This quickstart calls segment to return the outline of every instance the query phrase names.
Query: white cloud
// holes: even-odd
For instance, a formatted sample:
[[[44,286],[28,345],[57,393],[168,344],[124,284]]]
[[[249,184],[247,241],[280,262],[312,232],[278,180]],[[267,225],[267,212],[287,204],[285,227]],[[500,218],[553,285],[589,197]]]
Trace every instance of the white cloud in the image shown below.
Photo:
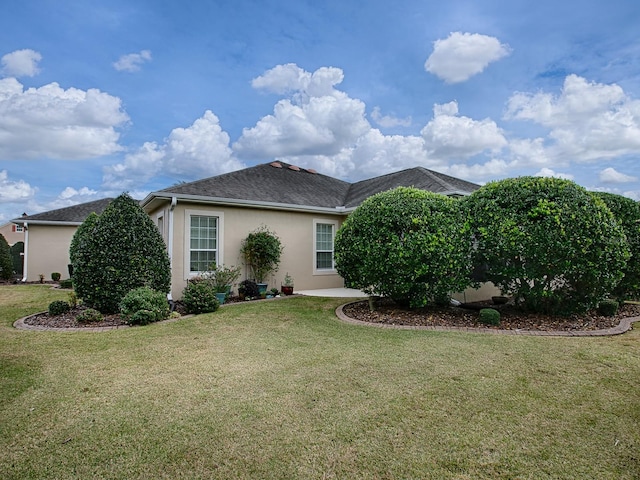
[[[445,39],[435,40],[433,51],[425,63],[425,70],[437,76],[448,83],[457,83],[466,81],[471,77],[481,72],[490,64],[510,54],[511,50],[508,45],[500,43],[497,38],[479,34],[453,32]]]
[[[573,180],[574,176],[570,174],[561,173],[545,167],[541,169],[541,170],[534,174],[534,176],[541,177],[551,177],[568,180]]]
[[[425,142],[425,148],[431,158],[458,160],[469,158],[488,150],[497,151],[508,145],[502,131],[495,122],[489,119],[477,121],[467,117],[458,115],[458,105],[456,101],[441,105],[435,104],[434,109],[434,118],[420,131]]]
[[[0,159],[23,159],[44,157],[64,159],[81,159],[112,154],[122,149],[118,143],[119,133],[114,129],[128,121],[128,115],[123,111],[120,99],[95,89],[85,91],[74,88],[64,90],[56,82],[41,87],[24,90],[22,85],[14,78],[0,79]]]
[[[144,63],[151,61],[152,57],[151,55],[151,51],[147,50],[143,50],[138,53],[134,53],[121,56],[118,61],[113,63],[114,68],[118,71],[135,72],[139,71]]]
[[[7,203],[22,202],[33,198],[36,193],[37,189],[31,186],[22,180],[14,181],[9,179],[7,170],[2,170],[0,173],[0,203]]]
[[[398,126],[408,127],[412,125],[412,120],[411,116],[407,117],[403,119],[392,116],[386,115],[383,116],[380,111],[380,108],[376,106],[370,115],[373,120],[379,125],[385,128],[392,128]]]
[[[359,100],[350,98],[347,94],[332,88],[343,80],[342,70],[331,67],[324,67],[317,70],[312,74],[301,69],[292,63],[275,67],[253,81],[253,87],[277,93],[288,93],[292,97],[278,101],[275,105],[273,115],[268,115],[259,120],[254,127],[244,129],[242,135],[233,146],[234,151],[243,158],[263,158],[303,155],[333,155],[353,144],[372,127],[365,118],[365,104]]]
[[[640,153],[640,101],[631,99],[625,94],[622,88],[614,84],[609,85],[594,83],[576,75],[570,75],[566,77],[562,91],[558,96],[542,92],[534,94],[516,93],[509,99],[505,118],[511,120],[529,120],[548,128],[551,142],[549,155],[561,161],[585,162]]]
[[[509,172],[514,166],[513,162],[507,162],[501,159],[492,159],[484,163],[478,163],[470,165],[464,164],[452,164],[438,170],[449,175],[470,181],[476,183],[481,184],[493,179],[507,177]]]
[[[32,77],[39,73],[38,63],[42,58],[42,54],[30,49],[22,49],[7,54],[2,57],[0,61],[2,65],[2,73],[7,76],[16,77],[21,77],[25,76]]]
[[[188,128],[175,128],[161,146],[153,142],[148,142],[135,152],[126,155],[123,163],[104,168],[103,183],[106,187],[128,190],[161,174],[183,180],[192,180],[244,168],[244,164],[233,157],[229,144],[229,135],[220,127],[218,117],[210,111],[206,111],[202,117],[198,119]]]
[[[630,183],[638,181],[638,177],[633,176],[621,173],[617,171],[613,168],[609,167],[600,171],[599,176],[600,181],[604,183]]]

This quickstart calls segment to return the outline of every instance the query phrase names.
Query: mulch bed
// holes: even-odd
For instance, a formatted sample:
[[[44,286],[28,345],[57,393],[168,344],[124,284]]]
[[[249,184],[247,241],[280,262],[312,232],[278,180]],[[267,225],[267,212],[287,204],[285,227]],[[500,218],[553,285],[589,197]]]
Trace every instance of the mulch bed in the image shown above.
[[[382,299],[378,301],[376,311],[370,311],[368,300],[361,301],[345,306],[342,311],[346,316],[360,321],[393,325],[458,327],[469,328],[481,328],[509,330],[553,331],[587,331],[607,329],[618,325],[623,318],[640,316],[640,305],[630,304],[621,305],[617,315],[608,317],[600,315],[594,310],[582,315],[574,315],[566,317],[561,317],[523,312],[517,309],[512,305],[493,305],[491,301],[468,304],[470,309],[455,307],[443,307],[431,306],[419,309],[407,309],[397,305],[389,300]],[[493,308],[499,311],[501,315],[500,326],[491,326],[480,323],[478,310],[484,307]]]

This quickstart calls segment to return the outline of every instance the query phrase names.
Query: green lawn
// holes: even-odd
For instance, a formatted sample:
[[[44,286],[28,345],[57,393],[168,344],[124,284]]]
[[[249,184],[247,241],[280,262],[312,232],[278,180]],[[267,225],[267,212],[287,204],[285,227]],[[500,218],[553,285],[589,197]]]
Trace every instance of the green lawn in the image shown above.
[[[337,320],[333,312],[343,299],[296,298],[229,306],[210,314],[160,324],[99,333],[17,331],[10,326],[18,317],[45,309],[49,302],[67,295],[44,286],[0,286],[0,479],[158,479],[240,478],[315,479],[640,479],[640,328],[617,337],[555,338],[390,330],[347,325]]]

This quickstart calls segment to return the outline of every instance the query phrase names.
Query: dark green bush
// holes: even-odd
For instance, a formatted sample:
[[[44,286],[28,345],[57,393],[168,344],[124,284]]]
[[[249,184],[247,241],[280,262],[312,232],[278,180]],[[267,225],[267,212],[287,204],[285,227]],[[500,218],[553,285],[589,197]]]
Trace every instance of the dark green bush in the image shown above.
[[[248,234],[241,244],[241,253],[244,258],[246,263],[252,270],[255,281],[262,284],[268,274],[277,271],[279,266],[281,254],[283,249],[280,240],[276,234],[270,231],[266,227],[262,227]]]
[[[170,266],[165,244],[157,228],[138,203],[126,194],[122,194],[108,205],[102,214],[93,220],[85,228],[77,230],[70,255],[73,267],[74,288],[85,304],[105,313],[113,313],[118,312],[120,302],[128,292],[144,285],[166,294],[170,287]]]
[[[488,325],[497,326],[500,324],[500,320],[501,316],[499,311],[489,308],[484,308],[479,311],[479,321],[484,324]]]
[[[13,261],[11,255],[10,248],[4,236],[0,233],[0,279],[9,280],[13,275],[14,270],[13,267]]]
[[[73,288],[73,283],[72,279],[64,279],[59,282],[60,287],[64,289],[69,289]]]
[[[81,312],[76,317],[77,321],[81,323],[94,323],[99,322],[103,320],[103,316],[100,312],[95,309],[91,308],[87,308]]]
[[[605,299],[600,302],[598,306],[598,311],[601,315],[606,316],[613,316],[617,314],[619,308],[619,304],[616,300],[610,299]]]
[[[627,243],[622,229],[604,203],[573,182],[556,178],[522,177],[489,183],[465,199],[476,240],[476,256],[474,264],[486,266],[486,278],[494,283],[506,296],[513,296],[517,304],[533,311],[564,315],[583,312],[596,306],[613,289],[620,279],[629,254]]]
[[[239,294],[243,295],[247,298],[255,298],[260,296],[259,288],[255,281],[247,280],[240,282],[238,289]]]
[[[165,294],[153,290],[147,287],[140,287],[127,293],[120,303],[120,311],[130,324],[143,324],[164,320],[170,316],[169,305]],[[151,316],[146,313],[135,316],[139,311],[150,312]]]
[[[58,272],[53,272],[52,274],[51,272],[51,277],[54,282],[58,282],[60,280],[61,276],[62,275]]]
[[[468,222],[460,207],[460,201],[441,195],[414,188],[402,187],[372,196],[362,203],[345,221],[335,237],[335,260],[337,270],[349,286],[361,289],[369,295],[384,296],[411,307],[420,307],[430,303],[447,303],[451,293],[463,290],[470,285],[471,257],[471,236]]]
[[[48,309],[48,314],[52,316],[60,315],[69,311],[70,309],[70,305],[68,302],[61,300],[55,300],[49,304]]]
[[[612,291],[611,295],[621,300],[632,299],[640,299],[640,203],[626,197],[602,192],[592,192],[597,196],[603,200],[623,229],[626,236],[631,256],[622,270],[624,275]]]
[[[189,282],[183,292],[182,301],[188,313],[196,314],[214,312],[218,309],[220,305],[216,297],[216,291],[215,287],[211,282],[201,281]]]
[[[23,260],[24,246],[24,242],[21,241],[16,243],[10,247],[10,252],[12,259],[13,265],[13,269],[16,274],[23,275]]]

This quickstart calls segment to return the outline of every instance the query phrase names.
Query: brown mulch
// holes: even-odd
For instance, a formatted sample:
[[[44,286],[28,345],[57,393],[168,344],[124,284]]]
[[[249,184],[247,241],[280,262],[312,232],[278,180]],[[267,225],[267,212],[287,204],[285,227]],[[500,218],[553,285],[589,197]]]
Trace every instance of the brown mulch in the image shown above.
[[[618,325],[623,318],[640,316],[640,305],[630,304],[621,305],[617,315],[609,317],[603,316],[594,310],[581,315],[575,315],[563,317],[524,312],[511,305],[493,305],[491,301],[468,304],[470,309],[448,306],[443,307],[431,306],[419,309],[409,309],[396,305],[392,301],[383,299],[378,301],[376,311],[370,311],[367,300],[349,304],[343,308],[343,312],[346,316],[360,321],[392,325],[491,328],[489,329],[547,331],[586,331],[607,329]],[[479,308],[494,308],[501,313],[500,326],[490,326],[479,322]]]

